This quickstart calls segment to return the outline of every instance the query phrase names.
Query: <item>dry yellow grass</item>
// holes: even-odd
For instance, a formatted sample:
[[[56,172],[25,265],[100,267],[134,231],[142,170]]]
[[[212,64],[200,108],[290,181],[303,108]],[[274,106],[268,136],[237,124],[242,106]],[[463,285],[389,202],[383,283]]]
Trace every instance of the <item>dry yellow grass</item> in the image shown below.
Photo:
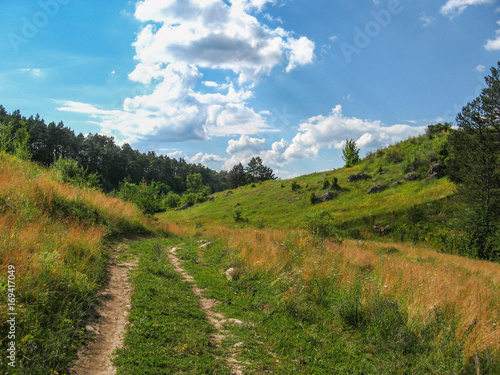
[[[80,189],[69,184],[57,181],[55,174],[30,162],[23,161],[5,153],[0,155],[0,246],[1,266],[3,271],[10,264],[15,265],[19,275],[37,277],[46,265],[42,260],[46,254],[50,254],[55,263],[68,264],[76,271],[83,271],[88,266],[87,261],[91,262],[102,250],[102,242],[111,227],[123,221],[146,223],[145,219],[138,208],[134,205],[90,189]],[[106,225],[92,225],[52,211],[55,199],[70,202],[79,202],[106,217]]]
[[[220,237],[229,247],[233,248],[250,267],[260,270],[271,270],[279,274],[288,266],[293,265],[293,272],[299,272],[306,283],[316,279],[335,277],[340,287],[348,288],[356,283],[361,284],[366,297],[384,296],[398,300],[407,310],[411,324],[423,323],[432,316],[434,309],[440,308],[452,311],[457,320],[457,339],[465,338],[465,350],[468,358],[488,348],[500,349],[500,264],[438,253],[431,250],[396,244],[397,250],[390,254],[379,249],[393,247],[395,244],[367,243],[361,244],[351,240],[341,244],[327,241],[322,244],[305,233],[279,230],[231,229],[217,227],[206,230],[209,235]]]

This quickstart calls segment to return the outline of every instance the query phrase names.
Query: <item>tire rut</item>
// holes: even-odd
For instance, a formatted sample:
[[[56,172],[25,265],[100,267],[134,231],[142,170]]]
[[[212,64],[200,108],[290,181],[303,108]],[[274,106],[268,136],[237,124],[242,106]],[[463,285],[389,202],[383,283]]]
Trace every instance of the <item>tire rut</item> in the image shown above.
[[[208,321],[216,330],[211,337],[214,344],[220,348],[223,340],[229,336],[229,332],[223,328],[223,324],[227,323],[238,324],[242,324],[242,322],[236,319],[226,318],[223,314],[215,312],[212,309],[220,302],[214,299],[207,298],[203,296],[203,290],[198,287],[194,278],[183,268],[181,259],[177,256],[176,251],[181,249],[180,245],[169,249],[167,256],[177,272],[182,276],[184,280],[192,284],[191,291],[199,298],[199,309],[205,313]],[[230,356],[226,360],[231,369],[231,375],[243,375],[244,366],[235,358],[238,354],[237,348],[243,344],[239,343],[234,346],[230,352]]]

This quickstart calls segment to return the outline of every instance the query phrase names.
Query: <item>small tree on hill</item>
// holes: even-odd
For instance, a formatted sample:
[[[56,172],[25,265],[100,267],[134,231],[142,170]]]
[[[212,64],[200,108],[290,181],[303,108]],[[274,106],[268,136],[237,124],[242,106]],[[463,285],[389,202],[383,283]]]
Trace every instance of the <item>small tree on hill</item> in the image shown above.
[[[355,165],[360,162],[359,151],[361,151],[357,148],[356,143],[353,139],[346,139],[346,143],[342,150],[343,152],[343,160],[346,162],[345,167],[351,167]]]
[[[262,159],[258,157],[252,157],[248,164],[246,170],[248,182],[254,182],[271,180],[276,178],[272,169],[264,165]]]
[[[245,170],[242,164],[240,163],[239,163],[232,168],[228,174],[227,179],[228,177],[229,187],[232,188],[236,188],[240,186],[242,186],[246,184],[246,175]]]
[[[456,118],[458,130],[451,130],[449,138],[449,154],[448,167],[450,180],[457,184],[457,192],[468,208],[464,213],[465,225],[471,248],[480,258],[487,259],[500,258],[500,92],[500,62],[497,68],[491,68],[492,74],[486,78],[487,86],[480,96],[463,108]]]

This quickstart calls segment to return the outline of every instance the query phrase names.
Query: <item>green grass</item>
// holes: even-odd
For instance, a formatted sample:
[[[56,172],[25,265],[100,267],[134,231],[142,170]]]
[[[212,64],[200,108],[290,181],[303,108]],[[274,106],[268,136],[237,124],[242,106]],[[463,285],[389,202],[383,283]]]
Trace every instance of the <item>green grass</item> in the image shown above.
[[[238,251],[223,247],[219,241],[200,253],[197,242],[188,239],[179,254],[184,261],[184,267],[194,276],[199,287],[206,289],[204,297],[217,299],[221,303],[215,308],[227,317],[241,320],[245,323],[239,326],[228,325],[231,334],[222,344],[228,349],[236,343],[243,342],[238,359],[246,364],[244,374],[261,374],[268,373],[293,374],[476,374],[474,363],[467,363],[462,351],[463,343],[456,339],[453,312],[437,309],[424,324],[409,321],[402,303],[380,295],[371,297],[362,292],[361,285],[343,285],[334,277],[323,279],[316,278],[309,282],[303,280],[299,269],[291,268],[281,274],[253,270],[241,260]],[[495,374],[499,364],[486,353],[481,353],[481,373]],[[230,267],[238,268],[241,273],[232,281],[226,280],[223,272]],[[369,270],[365,270],[365,277],[377,277]]]
[[[84,327],[98,300],[99,288],[106,283],[111,240],[121,236],[130,236],[153,233],[148,220],[132,205],[109,197],[95,190],[79,188],[59,181],[55,172],[4,153],[0,153],[0,316],[0,337],[4,340],[0,352],[0,374],[36,374],[65,373],[75,358],[78,347],[88,339]],[[15,296],[16,330],[15,334],[16,352],[15,368],[8,366],[6,344],[10,327],[7,323],[8,306],[8,267],[15,267]]]
[[[141,255],[139,267],[132,279],[135,290],[132,300],[132,306],[130,318],[131,325],[125,340],[125,348],[117,351],[118,356],[115,362],[118,374],[229,374],[225,361],[219,358],[222,354],[209,339],[213,329],[207,321],[204,313],[198,309],[198,298],[190,289],[190,285],[184,281],[169,263],[166,254],[169,246],[175,245],[176,240],[159,240],[154,239],[134,242],[130,245],[130,253]]]
[[[447,133],[431,137],[425,136],[410,139],[367,156],[362,162],[354,167],[315,173],[283,181],[268,181],[255,185],[248,185],[232,190],[233,194],[225,196],[226,192],[217,193],[215,199],[183,211],[168,211],[158,216],[162,219],[177,222],[182,225],[195,225],[199,228],[211,225],[218,225],[230,227],[246,227],[288,229],[302,227],[306,217],[312,213],[326,210],[333,218],[338,231],[346,238],[391,240],[415,243],[422,243],[440,250],[458,253],[462,248],[459,238],[460,229],[454,217],[460,217],[460,207],[454,198],[454,185],[445,178],[437,179],[428,177],[429,168],[433,160],[443,159],[443,149],[447,139]],[[337,196],[329,202],[311,204],[310,196],[313,192],[318,197],[326,192],[323,186],[325,179],[331,182],[335,177],[342,191],[333,191]],[[370,187],[380,183],[388,185],[387,190],[374,194],[365,194]],[[358,173],[369,174],[369,179],[356,182],[348,182],[348,176]],[[415,181],[405,181],[404,176],[413,168],[422,177]],[[389,228],[383,236],[373,231],[374,225]],[[411,215],[416,211],[420,212],[422,217]],[[391,185],[399,181],[401,185]],[[298,184],[300,188],[291,189]]]

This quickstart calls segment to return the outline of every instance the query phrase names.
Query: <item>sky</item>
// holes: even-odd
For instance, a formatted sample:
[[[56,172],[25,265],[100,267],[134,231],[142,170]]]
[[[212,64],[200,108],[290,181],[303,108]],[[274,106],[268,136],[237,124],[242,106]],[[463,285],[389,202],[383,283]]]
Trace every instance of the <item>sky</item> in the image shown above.
[[[458,112],[484,89],[484,78],[500,59],[500,1],[494,0],[117,0],[19,0],[0,3],[0,103],[9,112],[19,109],[27,117],[38,114],[48,122],[62,122],[77,133],[98,133],[114,137],[117,144],[128,143],[134,148],[202,164],[216,170],[229,170],[237,163],[247,164],[251,157],[258,156],[282,178],[343,167],[342,149],[346,139],[355,139],[362,155],[424,132],[428,124],[454,120]]]

